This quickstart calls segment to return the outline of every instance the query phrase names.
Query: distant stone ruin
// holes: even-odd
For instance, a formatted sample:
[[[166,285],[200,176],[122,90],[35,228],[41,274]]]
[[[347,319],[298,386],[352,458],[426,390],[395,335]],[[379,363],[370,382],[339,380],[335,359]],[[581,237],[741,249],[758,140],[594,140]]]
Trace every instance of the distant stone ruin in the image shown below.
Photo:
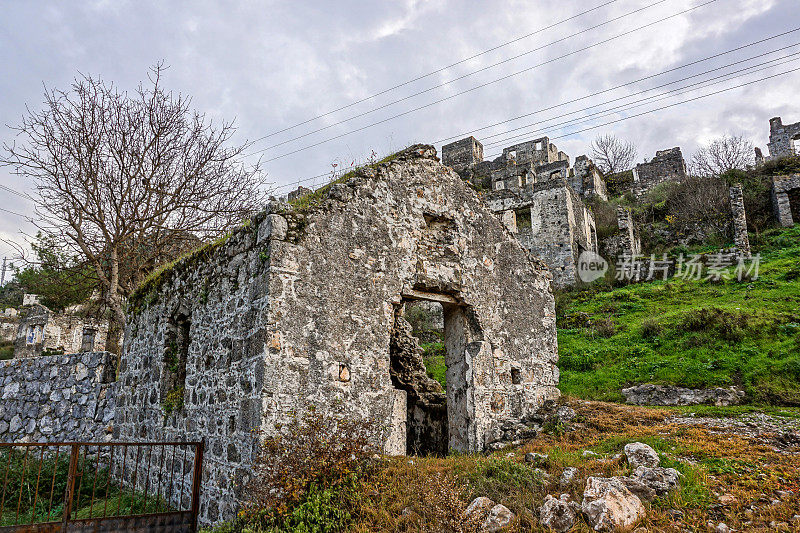
[[[583,203],[582,198],[607,198],[605,185],[598,170],[586,156],[581,156],[576,160],[575,169],[571,168],[569,158],[545,137],[505,148],[501,156],[492,161],[483,161],[483,146],[473,136],[442,147],[442,162],[455,170],[467,181],[481,191],[482,197],[491,210],[499,215],[511,232],[515,234],[524,247],[547,264],[553,276],[553,283],[557,288],[573,284],[577,281],[577,261],[583,251],[597,252],[597,234],[593,214]]]
[[[658,185],[670,181],[680,182],[687,177],[687,167],[680,148],[676,147],[668,150],[657,151],[655,157],[648,162],[637,164],[633,170],[633,195],[638,199]]]
[[[207,440],[201,521],[206,524],[233,517],[258,445],[258,432],[272,436],[291,414],[315,405],[317,411],[375,421],[375,443],[388,454],[477,452],[516,436],[514,432],[544,404],[559,397],[554,302],[547,265],[532,257],[457,174],[437,161],[433,147],[417,145],[396,155],[391,161],[362,169],[315,193],[314,202],[269,204],[267,211],[220,243],[209,245],[143,285],[131,300],[125,355],[120,364],[115,438],[126,440]],[[418,344],[404,315],[407,303],[428,301],[443,308],[446,388],[427,377]],[[561,193],[565,206],[574,201],[571,194]]]
[[[16,331],[14,353],[15,358],[35,357],[44,354],[56,354],[103,351],[108,331],[108,321],[89,318],[80,313],[56,313],[40,303],[33,295],[25,295],[25,301],[16,320]]]
[[[781,117],[775,117],[770,120],[770,134],[768,146],[769,154],[769,159],[774,160],[789,156],[800,154],[800,122],[787,125],[783,125]]]

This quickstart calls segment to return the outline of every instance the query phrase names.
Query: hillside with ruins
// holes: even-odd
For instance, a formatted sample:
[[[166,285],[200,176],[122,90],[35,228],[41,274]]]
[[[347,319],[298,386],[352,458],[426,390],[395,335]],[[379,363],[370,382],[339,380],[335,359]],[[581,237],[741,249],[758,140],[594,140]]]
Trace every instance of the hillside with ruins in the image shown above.
[[[798,0],[599,0],[595,3],[391,0],[384,2],[129,2],[41,0],[8,4],[0,23],[0,121],[0,533],[132,532],[203,533],[689,533],[800,532],[800,36]]]

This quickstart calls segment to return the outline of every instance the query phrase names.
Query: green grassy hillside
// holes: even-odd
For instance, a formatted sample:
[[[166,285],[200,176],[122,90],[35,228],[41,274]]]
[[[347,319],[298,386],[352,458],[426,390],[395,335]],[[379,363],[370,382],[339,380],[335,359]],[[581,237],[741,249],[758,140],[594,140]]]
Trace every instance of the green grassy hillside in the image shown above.
[[[613,401],[623,400],[620,390],[627,385],[646,382],[677,385],[696,388],[737,385],[744,388],[749,402],[800,406],[800,225],[787,230],[771,230],[764,233],[755,252],[761,252],[761,265],[758,279],[740,282],[734,279],[720,282],[675,279],[638,284],[616,289],[590,289],[565,292],[557,296],[558,334],[562,392],[580,398]]]

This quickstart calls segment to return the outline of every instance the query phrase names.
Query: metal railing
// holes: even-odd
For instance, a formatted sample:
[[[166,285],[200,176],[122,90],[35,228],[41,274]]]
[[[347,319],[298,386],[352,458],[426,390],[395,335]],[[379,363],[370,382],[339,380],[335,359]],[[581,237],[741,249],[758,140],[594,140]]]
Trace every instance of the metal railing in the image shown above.
[[[162,530],[196,532],[204,443],[200,442],[53,442],[49,443],[0,443],[0,532],[45,531],[149,531]]]

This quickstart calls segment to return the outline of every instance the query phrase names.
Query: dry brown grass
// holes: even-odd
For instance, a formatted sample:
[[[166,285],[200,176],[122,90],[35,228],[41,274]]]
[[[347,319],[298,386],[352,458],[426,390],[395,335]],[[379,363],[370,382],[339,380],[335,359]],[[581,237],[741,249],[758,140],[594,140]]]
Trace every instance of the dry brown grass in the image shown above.
[[[592,475],[610,476],[627,474],[631,471],[625,461],[612,459],[626,443],[639,440],[649,443],[665,455],[664,465],[677,467],[684,475],[682,489],[665,498],[647,505],[648,515],[642,525],[649,531],[704,531],[708,522],[723,522],[740,531],[775,531],[778,523],[787,523],[800,509],[800,448],[793,453],[779,453],[768,446],[734,435],[715,434],[701,427],[680,426],[667,421],[675,412],[595,402],[571,402],[578,414],[572,430],[562,434],[542,435],[518,449],[509,449],[489,455],[455,455],[444,458],[387,458],[386,466],[365,482],[367,487],[353,529],[362,532],[385,531],[450,531],[442,514],[449,506],[455,516],[473,497],[486,496],[516,512],[517,519],[510,531],[545,531],[537,522],[538,509],[546,495],[568,493],[580,503],[586,476]],[[525,452],[547,453],[550,459],[539,467],[550,476],[543,480],[534,474],[534,467],[523,462]],[[578,467],[579,473],[568,486],[559,487],[558,479],[566,466]],[[602,455],[597,458],[584,458],[580,452],[587,449],[597,450]],[[793,495],[783,500],[777,497],[777,491],[794,491]],[[580,523],[573,531],[591,531],[585,523]],[[431,494],[442,494],[438,502]],[[800,524],[789,526],[800,532]]]

